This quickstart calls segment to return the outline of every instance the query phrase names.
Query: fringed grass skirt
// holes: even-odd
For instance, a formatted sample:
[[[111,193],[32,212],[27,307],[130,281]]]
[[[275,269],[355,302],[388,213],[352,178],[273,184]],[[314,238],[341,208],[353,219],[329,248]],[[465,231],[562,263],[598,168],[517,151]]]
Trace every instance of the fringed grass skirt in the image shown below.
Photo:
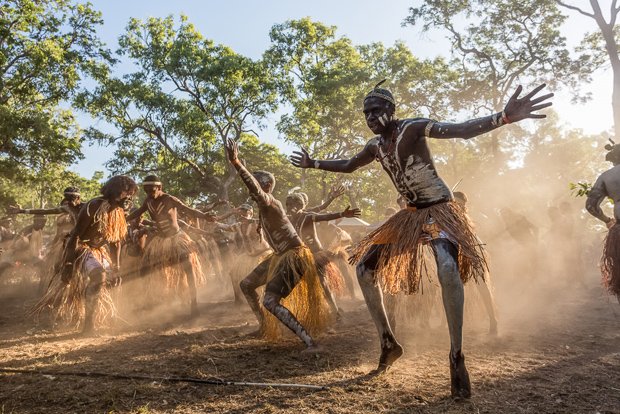
[[[164,297],[172,295],[187,296],[188,288],[188,280],[185,270],[184,265],[188,260],[194,271],[197,286],[204,284],[205,278],[196,250],[196,245],[190,237],[184,231],[180,231],[171,237],[162,237],[155,235],[146,246],[142,260],[142,266],[151,271],[147,276],[147,291],[149,297]]]
[[[79,247],[78,256],[73,265],[73,275],[69,283],[65,284],[61,278],[61,269],[53,275],[44,294],[37,304],[28,313],[38,319],[41,313],[50,310],[53,323],[60,321],[76,329],[85,316],[85,303],[86,299],[85,292],[88,281],[88,276],[84,270],[85,261],[89,258],[89,253],[102,264],[106,261],[112,263],[106,247],[94,248],[83,245]],[[102,326],[108,318],[114,318],[116,314],[116,308],[110,292],[105,283],[101,288],[95,311],[95,326]]]
[[[266,260],[271,260],[268,273],[267,284],[278,274],[282,268],[288,267],[294,271],[294,280],[288,282],[294,285],[291,292],[287,297],[282,299],[281,304],[288,309],[309,333],[314,336],[324,332],[331,321],[332,317],[329,307],[325,299],[322,287],[319,279],[313,254],[307,246],[299,246],[280,255],[273,254]],[[263,328],[264,338],[273,341],[280,338],[284,327],[276,317],[266,310]]]
[[[314,254],[316,263],[318,269],[323,269],[325,281],[328,287],[332,292],[332,293],[338,297],[343,297],[346,291],[344,277],[335,262],[337,255],[326,250],[322,250]]]
[[[602,275],[602,280],[604,285],[609,292],[620,299],[620,224],[616,224],[609,230],[605,239],[603,253],[600,264]]]
[[[376,282],[380,283],[385,293],[395,294],[402,292],[409,294],[417,293],[421,276],[427,269],[427,262],[429,255],[424,255],[424,246],[433,239],[447,238],[458,245],[458,263],[461,280],[465,283],[471,279],[484,278],[487,265],[484,251],[474,232],[473,227],[467,215],[457,203],[451,201],[420,209],[409,208],[399,211],[378,228],[370,233],[353,248],[350,262],[360,262],[373,245],[384,245],[378,260],[378,266],[375,274]]]

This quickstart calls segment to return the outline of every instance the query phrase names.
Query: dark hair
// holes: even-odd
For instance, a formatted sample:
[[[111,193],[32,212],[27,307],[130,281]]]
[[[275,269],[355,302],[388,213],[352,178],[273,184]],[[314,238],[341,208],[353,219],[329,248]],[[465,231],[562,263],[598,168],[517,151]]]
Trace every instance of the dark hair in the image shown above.
[[[305,208],[307,204],[304,194],[300,193],[293,193],[288,195],[286,200],[287,202],[292,201],[296,202],[300,204],[302,208]]]
[[[604,147],[609,151],[606,155],[605,160],[616,164],[620,164],[620,145],[614,145],[612,146],[608,145]]]
[[[122,192],[126,191],[129,195],[133,195],[137,192],[138,188],[134,180],[128,176],[122,175],[118,175],[111,178],[101,187],[100,192],[102,196],[106,199],[112,199],[120,196]]]
[[[371,98],[378,98],[384,101],[389,112],[393,114],[395,111],[395,100],[392,93],[387,89],[378,87],[387,81],[387,79],[385,79],[380,82],[376,84],[372,91],[371,91],[365,96],[364,101]]]
[[[272,173],[265,171],[260,170],[253,172],[254,179],[255,178],[261,185],[271,184],[271,189],[273,192],[274,186],[275,188],[276,181],[274,176]]]
[[[69,201],[75,198],[79,198],[81,196],[79,195],[80,191],[79,189],[80,188],[71,186],[72,187],[68,187],[63,190],[63,199],[61,200],[61,204],[65,201]],[[69,193],[78,193],[76,194],[67,194]]]
[[[161,182],[161,180],[155,175],[147,175],[149,176],[144,177],[143,182]]]
[[[44,227],[47,221],[47,217],[43,215],[34,215],[33,222],[33,227],[36,229],[40,229]]]
[[[66,188],[63,191],[63,193],[79,193],[80,191],[78,187],[71,186]]]

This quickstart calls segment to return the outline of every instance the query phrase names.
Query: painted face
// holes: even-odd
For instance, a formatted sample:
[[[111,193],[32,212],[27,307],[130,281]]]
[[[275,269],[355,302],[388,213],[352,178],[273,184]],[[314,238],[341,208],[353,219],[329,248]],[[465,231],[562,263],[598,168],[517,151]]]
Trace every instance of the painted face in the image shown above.
[[[134,194],[135,193],[127,191],[123,191],[112,201],[115,206],[123,208],[125,210],[131,208],[132,204],[132,198]]]
[[[72,206],[77,206],[80,202],[80,196],[76,195],[72,195],[68,197],[68,203]]]
[[[294,213],[295,213],[299,211],[304,207],[298,202],[300,201],[293,199],[288,199],[287,198],[286,203],[287,212]]]
[[[388,108],[385,101],[382,98],[372,97],[364,100],[364,108],[363,112],[366,120],[367,125],[372,132],[376,134],[380,134],[386,130],[388,124],[392,119],[392,115],[388,113]]]
[[[241,209],[237,212],[238,217],[243,220],[251,220],[253,216],[253,210],[249,210]]]
[[[157,185],[152,185],[148,184],[150,185],[144,185],[143,188],[144,191],[149,198],[154,198],[158,195],[161,190],[161,186]]]

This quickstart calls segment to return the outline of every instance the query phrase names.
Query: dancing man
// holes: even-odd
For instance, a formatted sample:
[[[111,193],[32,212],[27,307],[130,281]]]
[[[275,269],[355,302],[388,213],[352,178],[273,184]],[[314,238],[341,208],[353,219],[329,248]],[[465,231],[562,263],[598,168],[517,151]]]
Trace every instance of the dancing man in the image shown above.
[[[107,287],[116,286],[121,282],[118,276],[120,264],[120,244],[127,234],[127,227],[124,210],[137,190],[137,186],[131,178],[122,175],[110,178],[101,189],[101,197],[95,198],[86,203],[80,211],[76,224],[65,243],[63,265],[59,272],[54,275],[46,292],[32,312],[37,314],[49,308],[59,317],[77,323],[84,317],[82,333],[89,334],[94,331],[96,315],[101,320],[114,312],[114,306]],[[109,277],[110,271],[114,277]]]
[[[612,168],[602,173],[598,178],[587,196],[586,207],[587,211],[595,217],[604,222],[609,230],[605,240],[601,262],[601,270],[604,284],[610,293],[616,296],[620,304],[620,224],[617,223],[620,218],[620,145],[616,144],[613,141],[604,147],[608,150],[605,159],[613,164]],[[601,210],[601,204],[607,197],[614,201],[614,217],[609,217]]]
[[[270,319],[262,311],[256,291],[258,287],[265,285],[263,304],[267,310],[301,339],[306,346],[305,353],[317,352],[321,350],[311,335],[312,328],[324,329],[325,315],[329,313],[323,298],[323,294],[312,253],[309,248],[305,246],[288,219],[282,205],[272,194],[276,181],[272,174],[264,171],[257,171],[251,174],[239,160],[237,143],[229,139],[226,146],[228,159],[238,172],[240,177],[258,206],[259,212],[259,234],[263,234],[274,253],[259,264],[240,284],[242,290],[260,325],[260,330],[266,337],[271,335]],[[287,303],[288,308],[283,305],[284,298]]]
[[[334,220],[346,217],[358,217],[362,214],[358,208],[352,209],[348,206],[344,211],[336,213],[319,213],[305,210],[307,202],[302,193],[294,193],[288,195],[286,201],[286,207],[288,216],[296,231],[302,240],[310,249],[314,255],[315,260],[326,298],[332,310],[335,314],[340,315],[333,293],[341,293],[344,289],[344,277],[335,263],[337,255],[325,250],[318,236],[315,223]]]
[[[545,85],[539,86],[521,99],[522,86],[518,87],[502,112],[461,123],[447,123],[421,118],[399,120],[395,118],[395,99],[390,91],[379,87],[382,81],[364,99],[364,114],[367,125],[375,135],[362,150],[351,159],[322,161],[312,159],[304,148],[290,158],[295,166],[344,173],[350,173],[375,160],[379,161],[398,191],[406,200],[407,208],[398,212],[357,244],[352,257],[357,263],[357,274],[368,308],[377,327],[381,343],[381,354],[377,371],[387,370],[402,354],[404,350],[394,337],[384,308],[380,283],[385,291],[392,294],[400,292],[414,293],[418,287],[424,260],[421,249],[424,243],[429,243],[434,252],[451,341],[450,356],[451,392],[454,397],[468,398],[472,393],[462,351],[463,283],[473,277],[483,277],[486,265],[481,247],[464,212],[453,200],[451,191],[437,173],[425,138],[472,138],[506,124],[528,118],[544,118],[545,115],[532,113],[552,105],[547,101],[553,93],[532,99]]]
[[[198,316],[197,297],[197,284],[204,279],[201,266],[197,254],[197,247],[194,241],[180,228],[178,214],[182,213],[187,216],[212,221],[211,216],[198,210],[188,207],[177,198],[164,192],[162,183],[156,175],[150,175],[145,177],[142,185],[147,197],[140,208],[134,211],[126,219],[130,222],[141,217],[143,213],[148,212],[155,227],[155,232],[146,246],[143,254],[142,267],[143,275],[148,275],[151,271],[162,277],[150,282],[165,282],[166,288],[178,293],[187,287],[189,291],[191,317]]]

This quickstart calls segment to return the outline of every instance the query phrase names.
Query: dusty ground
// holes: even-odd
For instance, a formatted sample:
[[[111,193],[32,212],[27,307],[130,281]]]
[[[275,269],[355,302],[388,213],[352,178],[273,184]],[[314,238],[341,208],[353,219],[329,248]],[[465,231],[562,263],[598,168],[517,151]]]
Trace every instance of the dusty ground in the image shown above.
[[[359,413],[620,413],[620,305],[604,296],[594,276],[587,287],[578,292],[574,288],[507,291],[498,297],[502,314],[499,338],[486,336],[485,320],[478,324],[469,323],[465,335],[465,352],[473,384],[473,398],[468,401],[454,401],[449,397],[448,342],[445,331],[436,320],[431,331],[402,327],[400,334],[407,352],[389,373],[373,378],[364,376],[373,368],[378,357],[378,341],[367,311],[361,301],[345,301],[346,317],[335,333],[328,334],[320,341],[330,350],[326,355],[305,359],[300,356],[301,344],[293,338],[275,345],[246,336],[257,327],[248,310],[235,308],[231,302],[201,304],[202,317],[189,323],[180,315],[169,314],[155,322],[118,323],[115,330],[104,330],[101,337],[84,339],[71,332],[46,333],[24,317],[24,310],[33,303],[33,294],[24,294],[30,285],[2,286],[0,308],[0,368],[88,371],[159,376],[212,377],[241,381],[320,384],[330,386],[328,391],[313,392],[300,390],[199,385],[154,381],[31,375],[0,374],[0,413],[161,413],[244,412]],[[533,310],[534,303],[543,305],[542,310]]]

